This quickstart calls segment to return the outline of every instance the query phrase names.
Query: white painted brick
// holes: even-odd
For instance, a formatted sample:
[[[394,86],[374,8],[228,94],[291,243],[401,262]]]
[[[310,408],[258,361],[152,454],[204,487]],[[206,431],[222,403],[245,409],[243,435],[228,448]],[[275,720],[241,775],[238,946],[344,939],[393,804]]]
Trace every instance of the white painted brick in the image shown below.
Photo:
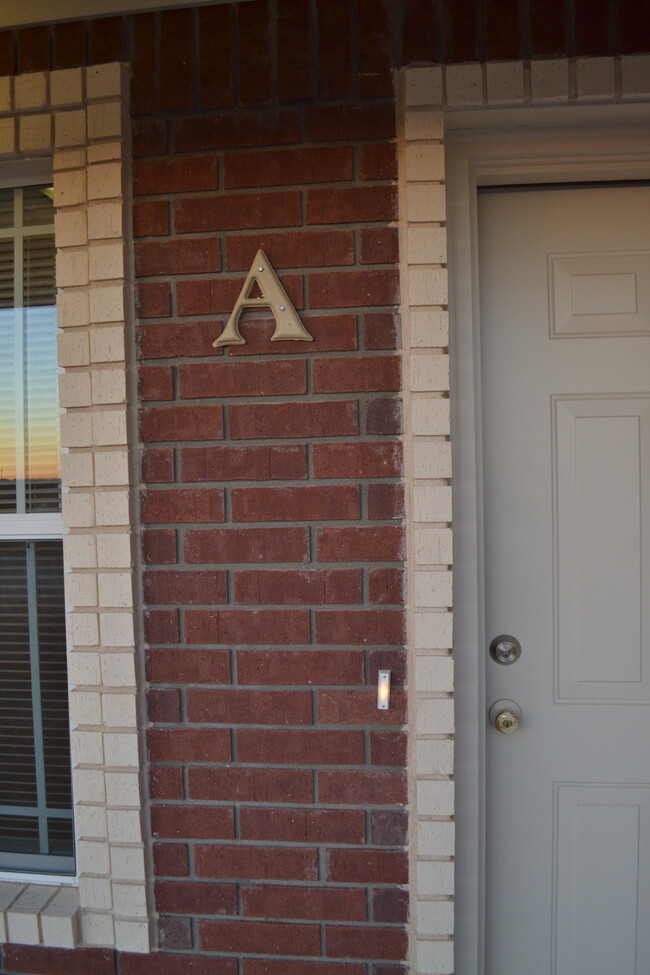
[[[437,564],[452,565],[452,529],[428,528],[416,527],[414,532],[415,552],[415,560],[418,565],[433,565]]]
[[[98,486],[108,486],[127,485],[129,481],[129,459],[127,451],[119,450],[95,452],[95,481]]]
[[[88,254],[86,248],[65,248],[57,251],[56,262],[56,274],[57,286],[61,288],[67,288],[87,285],[89,281],[89,275]]]
[[[444,348],[448,346],[449,337],[448,312],[436,309],[413,308],[410,312],[411,340],[412,346],[416,348]]]
[[[417,781],[418,809],[425,811],[427,815],[440,817],[445,816],[454,816],[454,782],[447,780],[425,780],[421,779]]]
[[[112,876],[115,881],[140,881],[145,874],[144,852],[142,848],[111,846],[111,868]]]
[[[120,101],[109,101],[89,105],[87,110],[88,128],[88,136],[90,140],[109,138],[119,136],[122,130],[122,105]]]
[[[438,821],[421,821],[418,825],[418,856],[444,857],[453,855],[455,839],[455,823],[448,821],[444,822]]]
[[[95,495],[95,511],[98,526],[115,526],[128,525],[130,521],[129,514],[129,492],[121,489],[116,491],[106,491]]]
[[[107,803],[112,806],[129,806],[137,808],[141,805],[141,796],[138,772],[106,772]]]
[[[82,407],[91,405],[91,389],[90,376],[84,372],[68,372],[59,376],[59,404],[63,407]]]
[[[109,853],[109,846],[107,842],[100,840],[79,840],[76,845],[77,865],[79,874],[94,874],[105,875],[109,873],[110,866]]]
[[[115,767],[121,767],[138,769],[140,764],[137,733],[108,733],[104,734],[104,741],[106,760],[107,765]],[[139,842],[142,834],[125,836],[111,834],[110,817],[109,820],[109,837],[124,842]]]
[[[421,608],[452,607],[452,573],[444,570],[427,570],[417,569],[415,573],[415,596],[416,606]]]
[[[19,117],[19,149],[24,152],[49,149],[52,143],[51,128],[51,116],[47,114],[40,114],[36,115],[23,115]]]
[[[97,546],[97,564],[102,568],[129,568],[132,564],[131,540],[128,533],[121,534],[108,534],[96,536]]]
[[[54,184],[54,203],[56,207],[73,206],[86,202],[87,194],[85,169],[81,169],[55,173]]]
[[[89,262],[90,276],[93,281],[116,279],[124,276],[124,250],[121,242],[112,242],[110,243],[100,243],[91,245],[89,253]]]
[[[106,810],[103,806],[83,804],[78,803],[75,807],[75,827],[78,838],[107,838]]]
[[[579,100],[596,99],[606,97],[612,97],[615,93],[614,59],[607,57],[599,58],[578,58],[576,62],[576,74],[577,96]]]
[[[454,971],[454,941],[436,941],[420,940],[417,946],[417,975],[428,975],[433,972],[437,975],[451,975]]]
[[[9,76],[4,76],[0,78],[0,113],[10,113],[13,109],[13,78]]]
[[[89,310],[88,291],[67,291],[59,294],[57,300],[57,321],[59,328],[80,327],[86,326],[90,323]]]
[[[79,487],[92,485],[94,481],[92,453],[88,452],[77,452],[73,453],[64,453],[61,458],[62,466],[62,479],[65,485],[69,487]]]
[[[415,183],[409,185],[407,189],[407,221],[412,222],[440,222],[446,219],[446,201],[444,184],[436,183]]]
[[[417,929],[419,934],[430,935],[452,935],[454,930],[454,905],[452,901],[421,901],[418,906],[418,914]]]
[[[447,259],[447,233],[444,227],[412,225],[408,228],[407,243],[407,259],[409,264],[444,264]]]
[[[16,128],[14,118],[4,118],[0,120],[0,153],[5,154],[14,153],[16,150]]]
[[[107,323],[124,321],[124,290],[122,285],[111,284],[90,288],[89,293],[90,316],[92,323]]]
[[[515,62],[495,62],[486,64],[487,74],[487,99],[489,105],[508,104],[516,104],[524,101],[524,83],[523,62],[517,61]]]
[[[130,573],[100,573],[98,577],[99,595],[100,604],[104,607],[111,608],[128,608],[133,606],[132,579]]]
[[[622,93],[624,97],[628,98],[637,96],[642,97],[650,94],[650,54],[628,56],[621,58],[621,77]]]
[[[80,896],[84,907],[99,910],[110,910],[112,907],[112,892],[110,879],[98,877],[84,877],[79,880]]]
[[[445,166],[444,145],[436,143],[420,144],[412,143],[406,146],[406,181],[443,181],[445,176]]]
[[[97,560],[96,541],[95,536],[91,535],[77,534],[68,534],[63,537],[64,557],[65,564],[71,568],[92,568],[97,566]]]
[[[451,474],[451,444],[447,441],[429,442],[416,440],[413,445],[414,478],[449,478]]]
[[[89,413],[64,413],[61,417],[61,447],[90,447],[93,441],[92,424],[92,418]]]
[[[68,677],[69,681],[72,686],[94,686],[101,683],[100,657],[99,653],[93,653],[76,651],[72,651],[67,655]],[[99,723],[94,721],[91,723]]]
[[[90,340],[90,355],[93,363],[110,362],[120,362],[125,360],[124,325],[117,326],[106,326],[99,328],[94,328]]]
[[[6,914],[7,929],[9,941],[19,944],[25,944],[38,945],[41,940],[39,913],[53,897],[57,891],[56,887],[44,885],[30,884],[11,905]]]
[[[433,305],[446,305],[448,301],[448,277],[446,268],[414,266],[409,268],[408,274],[409,290],[409,304],[418,306]]]
[[[118,446],[128,443],[127,434],[126,410],[114,410],[112,411],[98,411],[93,414],[92,423],[95,446]]]
[[[112,914],[92,913],[94,912],[84,910],[81,919],[81,927],[83,943],[89,946],[100,946],[113,945],[115,941],[114,923]],[[82,882],[80,880],[80,895],[83,907],[86,907],[82,887]]]
[[[424,693],[449,692],[453,691],[454,683],[453,659],[449,656],[423,655],[416,657],[415,665],[416,685],[418,692]]]
[[[103,771],[88,769],[73,769],[73,790],[76,803],[82,802],[86,802],[94,804],[101,804],[105,803],[104,775]]]
[[[14,81],[15,109],[27,109],[45,107],[47,104],[47,76],[45,72],[33,73],[19,75],[15,77]]]
[[[412,433],[417,436],[444,436],[450,434],[450,400],[446,398],[414,398],[411,402],[411,425]]]
[[[138,921],[117,917],[115,921],[115,943],[118,950],[136,953],[148,953],[150,950],[148,922],[144,920]]]
[[[95,573],[66,573],[65,580],[66,605],[70,608],[88,607],[97,605],[97,583]]]
[[[450,65],[445,68],[446,103],[451,108],[481,105],[483,101],[482,69],[480,63]]]
[[[131,694],[108,693],[102,695],[102,710],[104,727],[111,728],[137,728],[135,696]]]
[[[416,522],[451,522],[451,488],[446,486],[415,485],[414,492],[414,513]]]
[[[85,331],[67,330],[57,336],[58,350],[58,361],[60,366],[65,367],[69,366],[86,365],[90,363],[90,345],[88,333]]]
[[[113,883],[113,894],[118,914],[130,917],[146,917],[147,912],[146,907],[146,892],[143,884],[131,884]]]
[[[452,775],[454,771],[454,742],[449,739],[421,739],[416,742],[416,752],[417,756],[416,765],[419,775]],[[438,850],[434,855],[447,855],[446,850]],[[422,810],[425,814],[427,810]]]
[[[41,915],[41,929],[43,933],[43,943],[53,948],[75,948],[79,937],[79,891],[74,887],[62,887],[49,903]]]
[[[102,682],[105,687],[134,687],[136,682],[134,654],[130,653],[103,653],[101,659],[101,666]]]
[[[540,60],[531,62],[531,75],[532,97],[533,101],[566,101],[568,97],[568,61],[564,59],[556,59],[552,60]]]
[[[59,112],[55,113],[55,144],[57,148],[85,146],[87,140],[86,131],[86,113],[84,109]]]
[[[407,107],[424,106],[438,106],[442,104],[442,69],[438,67],[420,67],[409,69],[406,77],[405,94]]]
[[[405,123],[405,136],[408,141],[429,141],[444,138],[444,115],[441,110],[425,109],[411,109],[406,112]]]
[[[417,867],[417,882],[419,894],[423,896],[452,895],[454,891],[454,862],[419,861]]]
[[[99,642],[99,633],[97,617],[97,613],[68,613],[68,630],[70,634],[70,641],[74,647],[95,647]]]
[[[91,165],[88,170],[88,200],[96,200],[122,197],[122,168],[119,162],[110,162]]]
[[[104,760],[103,751],[103,736],[101,732],[79,731],[73,731],[71,734],[71,756],[73,765],[79,764],[86,765],[102,765]]]
[[[27,888],[25,884],[0,881],[0,931],[1,939],[3,943],[7,941],[6,923],[4,913],[17,899]]]
[[[116,62],[103,64],[87,68],[86,73],[87,93],[88,99],[97,99],[120,95],[122,87],[121,65]]]
[[[87,151],[89,164],[101,162],[121,160],[123,155],[123,144],[119,141],[103,142],[89,144]]]
[[[50,101],[53,106],[60,106],[81,103],[83,96],[83,80],[81,68],[72,68],[68,69],[58,70],[50,72]]]
[[[56,148],[54,152],[53,167],[56,179],[59,171],[74,169],[85,169],[87,162],[85,147],[78,147],[74,148]]]
[[[453,645],[453,621],[451,613],[415,612],[415,649],[432,650],[438,650],[451,649]]]
[[[445,354],[434,355],[418,353],[410,355],[410,376],[411,390],[415,392],[427,392],[440,391],[445,392],[449,390],[449,356]]]
[[[100,628],[102,644],[107,647],[129,647],[134,645],[134,638],[133,617],[131,613],[100,613]]]
[[[108,834],[112,843],[140,843],[142,839],[142,827],[140,823],[140,813],[138,809],[109,809],[107,813],[108,821]],[[124,910],[125,914],[130,912]]]
[[[449,699],[418,699],[417,708],[417,734],[427,735],[432,734],[454,734],[454,716],[453,701]]]
[[[70,693],[70,717],[72,726],[76,727],[80,725],[101,725],[101,696],[98,692],[90,691],[72,690]]]
[[[108,203],[93,203],[88,206],[88,232],[90,240],[121,238],[123,231],[122,203],[116,202]]]
[[[93,527],[95,523],[93,496],[87,493],[76,492],[72,493],[64,494],[62,504],[62,512],[64,525],[69,528],[78,528]]]
[[[81,246],[86,244],[88,239],[86,214],[83,209],[68,209],[55,212],[55,233],[56,243],[58,248],[64,247]]]
[[[92,370],[92,402],[99,405],[114,404],[120,404],[126,402],[126,375],[124,367],[119,369],[110,369]]]

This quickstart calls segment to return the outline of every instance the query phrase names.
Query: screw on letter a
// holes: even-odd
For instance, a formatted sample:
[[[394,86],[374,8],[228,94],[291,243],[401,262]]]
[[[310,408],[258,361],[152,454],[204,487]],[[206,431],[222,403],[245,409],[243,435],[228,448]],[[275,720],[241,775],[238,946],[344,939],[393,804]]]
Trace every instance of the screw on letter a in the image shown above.
[[[213,344],[213,348],[233,344],[247,344],[239,329],[239,319],[244,309],[267,307],[271,309],[276,323],[276,327],[271,341],[314,341],[302,323],[268,259],[262,250],[258,250],[234,308],[220,337]],[[257,288],[258,294],[252,295]]]

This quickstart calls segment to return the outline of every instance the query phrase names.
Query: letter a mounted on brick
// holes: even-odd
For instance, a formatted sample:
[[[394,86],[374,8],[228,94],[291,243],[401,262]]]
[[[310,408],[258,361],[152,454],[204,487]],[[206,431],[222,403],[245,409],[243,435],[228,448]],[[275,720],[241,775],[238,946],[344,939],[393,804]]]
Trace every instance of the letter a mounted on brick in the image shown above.
[[[239,329],[239,319],[243,310],[252,308],[269,307],[277,323],[271,341],[314,341],[302,323],[268,259],[262,250],[258,251],[233,310],[220,337],[213,344],[213,348],[233,344],[247,344]],[[257,288],[259,293],[253,297],[253,291]]]

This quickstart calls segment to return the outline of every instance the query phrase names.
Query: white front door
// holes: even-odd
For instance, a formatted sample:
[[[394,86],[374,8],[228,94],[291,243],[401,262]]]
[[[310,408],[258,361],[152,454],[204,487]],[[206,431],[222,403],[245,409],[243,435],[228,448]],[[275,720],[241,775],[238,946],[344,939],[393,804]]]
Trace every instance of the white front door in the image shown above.
[[[485,652],[495,636],[510,635],[521,643],[521,657],[513,663],[486,662],[486,714],[493,701],[510,698],[521,708],[521,727],[512,735],[487,727],[486,975],[645,975],[650,963],[650,186],[578,186],[481,190],[479,212],[486,613]]]

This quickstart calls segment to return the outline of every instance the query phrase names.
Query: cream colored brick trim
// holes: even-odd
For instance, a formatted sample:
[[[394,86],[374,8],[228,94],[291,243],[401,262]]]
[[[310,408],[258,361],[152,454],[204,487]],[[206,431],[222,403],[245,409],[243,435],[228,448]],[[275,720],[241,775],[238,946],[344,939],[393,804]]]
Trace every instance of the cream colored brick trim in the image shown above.
[[[407,538],[409,680],[409,769],[411,900],[411,970],[418,975],[449,975],[454,969],[453,938],[454,850],[454,738],[452,596],[451,466],[445,204],[444,137],[446,113],[468,112],[461,122],[470,126],[472,109],[498,109],[576,104],[622,105],[650,99],[650,55],[624,57],[412,67],[401,72],[399,94],[400,229],[404,378]]]
[[[57,262],[60,386],[63,505],[71,733],[78,883],[74,886],[0,883],[0,937],[14,942],[65,947],[99,945],[144,952],[150,949],[148,897],[142,810],[135,654],[131,490],[128,455],[126,328],[131,292],[124,240],[129,134],[127,74],[120,64],[104,65],[1,79],[0,89],[0,160],[15,160],[18,176],[21,160],[36,155],[52,155]]]

